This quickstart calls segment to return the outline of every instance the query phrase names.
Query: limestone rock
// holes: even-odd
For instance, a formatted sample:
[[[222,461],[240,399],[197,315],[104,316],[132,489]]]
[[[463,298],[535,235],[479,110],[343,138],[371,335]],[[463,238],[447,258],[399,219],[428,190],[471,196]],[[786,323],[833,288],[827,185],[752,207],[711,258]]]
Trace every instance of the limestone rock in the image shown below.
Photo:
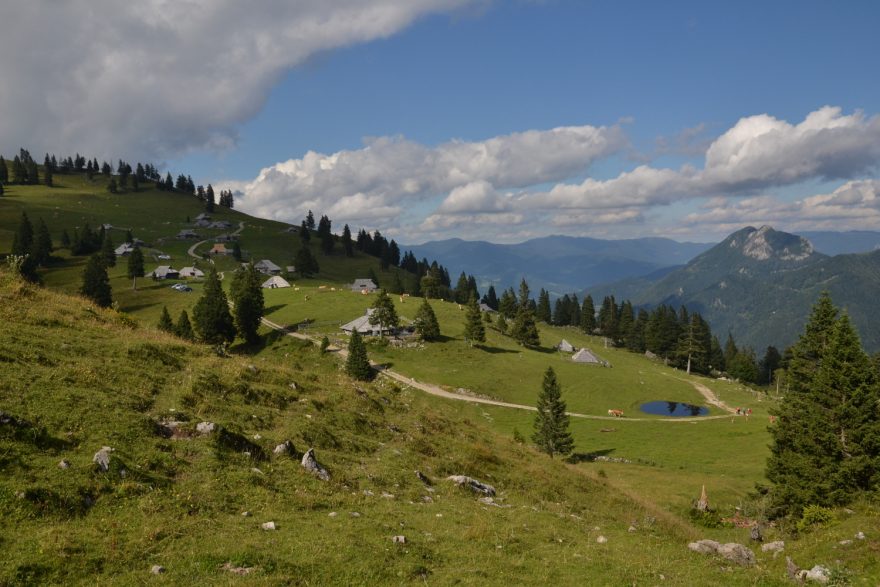
[[[66,459],[62,459],[58,464],[58,467],[62,469],[67,469],[71,466],[70,462]]]
[[[737,543],[727,543],[719,546],[717,553],[723,557],[742,566],[751,566],[755,565],[756,561],[754,553],[749,549],[742,545]]]
[[[830,570],[822,565],[817,565],[809,570],[801,570],[798,574],[798,579],[802,581],[811,581],[823,584],[827,584],[830,579]]]
[[[262,524],[261,525],[261,529],[269,531],[276,530],[276,526],[274,522],[273,521],[269,521]]]
[[[752,541],[763,542],[763,534],[760,525],[756,525],[751,528],[750,533],[750,537]]]
[[[692,551],[703,554],[712,554],[716,553],[720,545],[718,542],[711,540],[706,539],[691,543],[687,547]]]
[[[495,496],[496,492],[495,488],[470,477],[463,475],[453,475],[446,478],[459,486],[463,486],[468,488],[475,492],[490,496]]]
[[[393,536],[392,541],[396,544],[406,544],[406,540],[405,536],[401,535],[396,535],[398,536]]]
[[[314,455],[314,448],[309,448],[307,452],[303,455],[301,463],[302,467],[320,479],[326,481],[330,480],[330,475],[326,468],[321,465],[316,459]]]
[[[165,572],[166,571],[165,567],[164,567],[160,565],[152,565],[150,573],[156,575],[161,574]]]
[[[207,435],[211,433],[215,430],[216,426],[213,422],[204,421],[197,424],[196,429],[199,434]]]
[[[839,545],[844,546],[848,546],[852,544],[853,542],[854,541],[850,539],[847,539],[839,541]]]
[[[709,503],[706,490],[704,484],[701,491],[701,495],[696,505],[696,509],[699,511],[705,512],[709,510]]]
[[[276,446],[273,451],[273,454],[278,455],[292,455],[295,451],[293,443],[289,440],[287,440],[282,443]]]
[[[636,527],[631,525],[630,527],[629,525],[628,531],[629,533],[633,533],[637,532],[637,528]]]
[[[111,455],[109,454],[115,450],[109,446],[105,446],[93,455],[93,461],[102,472],[107,472],[109,469]]]
[[[333,511],[335,512],[331,512],[327,515],[330,517],[336,517],[338,516],[337,512]]]
[[[801,571],[799,567],[794,563],[790,557],[786,557],[786,562],[787,574],[790,579],[794,581],[799,581],[801,580],[799,576]]]
[[[255,570],[255,567],[244,567],[234,566],[231,562],[227,562],[220,566],[221,569],[234,574],[243,576],[249,574]]]
[[[860,540],[864,540],[865,538],[865,534],[861,531],[859,531],[855,536],[856,539]]]
[[[241,514],[242,517],[251,517],[252,515],[250,511],[243,511]]]
[[[783,541],[775,541],[769,543],[763,544],[761,547],[762,552],[782,552],[785,545]]]
[[[601,535],[597,537],[596,542],[600,544],[604,544],[608,542],[608,539],[603,535]]]

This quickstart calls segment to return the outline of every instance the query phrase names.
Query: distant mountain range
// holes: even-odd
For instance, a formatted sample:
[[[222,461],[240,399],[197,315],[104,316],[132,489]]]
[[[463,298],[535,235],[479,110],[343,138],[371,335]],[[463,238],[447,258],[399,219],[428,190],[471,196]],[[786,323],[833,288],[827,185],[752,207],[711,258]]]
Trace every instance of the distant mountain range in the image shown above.
[[[599,284],[647,274],[683,264],[713,245],[709,243],[681,243],[667,238],[646,238],[622,240],[605,240],[582,237],[550,236],[511,245],[456,239],[429,242],[421,245],[402,246],[402,250],[411,250],[417,258],[437,259],[450,271],[453,282],[461,271],[476,277],[481,291],[485,291],[490,284],[497,288],[516,287],[524,276],[534,292],[544,287],[554,296],[575,292]]]
[[[652,306],[660,304],[683,305],[702,314],[722,338],[729,330],[738,342],[752,346],[760,353],[769,344],[782,348],[794,342],[801,331],[812,306],[822,291],[829,291],[835,304],[845,309],[859,330],[864,345],[870,352],[880,350],[880,313],[876,312],[877,296],[880,292],[880,249],[868,252],[830,256],[817,251],[809,239],[765,227],[748,227],[732,234],[719,244],[700,254],[683,267],[588,289],[588,293],[600,300],[606,295],[615,295],[616,299],[630,299],[635,305]],[[826,250],[852,250],[858,240],[865,247],[877,233],[815,233]]]

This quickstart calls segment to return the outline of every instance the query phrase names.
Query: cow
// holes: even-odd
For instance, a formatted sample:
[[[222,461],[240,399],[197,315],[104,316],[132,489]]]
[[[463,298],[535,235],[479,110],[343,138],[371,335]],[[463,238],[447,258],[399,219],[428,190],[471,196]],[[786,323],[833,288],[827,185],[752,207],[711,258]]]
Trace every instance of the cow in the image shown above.
[[[609,409],[608,411],[608,415],[611,416],[619,418],[624,416],[624,414],[622,410],[616,409]]]

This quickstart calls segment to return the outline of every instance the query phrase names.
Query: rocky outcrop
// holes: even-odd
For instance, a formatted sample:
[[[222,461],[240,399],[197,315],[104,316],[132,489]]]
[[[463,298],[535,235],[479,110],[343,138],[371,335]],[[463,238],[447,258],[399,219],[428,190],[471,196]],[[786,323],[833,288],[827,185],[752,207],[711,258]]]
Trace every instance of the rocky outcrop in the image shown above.
[[[313,448],[309,448],[307,452],[303,455],[301,463],[302,467],[312,474],[322,480],[327,481],[330,479],[330,475],[326,468],[324,467],[316,460]]]
[[[715,541],[705,539],[697,542],[691,543],[687,546],[691,550],[703,554],[718,554],[724,558],[742,566],[752,566],[757,562],[754,553],[746,547],[737,543],[731,543],[721,544]]]
[[[489,496],[495,496],[496,492],[494,487],[467,476],[461,475],[453,475],[446,478],[460,487],[466,487],[474,492]]]
[[[107,472],[110,467],[111,454],[114,450],[112,447],[105,446],[93,455],[93,461],[101,472]]]

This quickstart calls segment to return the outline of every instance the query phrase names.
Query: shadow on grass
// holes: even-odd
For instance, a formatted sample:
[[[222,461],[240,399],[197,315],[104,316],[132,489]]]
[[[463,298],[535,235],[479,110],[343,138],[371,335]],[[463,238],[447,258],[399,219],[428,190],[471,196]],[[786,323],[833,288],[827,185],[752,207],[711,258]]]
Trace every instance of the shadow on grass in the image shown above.
[[[501,348],[497,347],[490,347],[479,345],[474,346],[485,352],[492,354],[518,354],[519,352],[518,350],[514,350]]]
[[[586,453],[573,453],[568,457],[566,458],[566,462],[573,464],[584,462],[591,462],[595,461],[597,457],[603,456],[607,456],[617,450],[613,448],[608,449],[603,449]]]
[[[280,304],[272,306],[264,308],[263,316],[267,316],[272,313],[282,309],[286,307],[288,305],[284,304]]]

